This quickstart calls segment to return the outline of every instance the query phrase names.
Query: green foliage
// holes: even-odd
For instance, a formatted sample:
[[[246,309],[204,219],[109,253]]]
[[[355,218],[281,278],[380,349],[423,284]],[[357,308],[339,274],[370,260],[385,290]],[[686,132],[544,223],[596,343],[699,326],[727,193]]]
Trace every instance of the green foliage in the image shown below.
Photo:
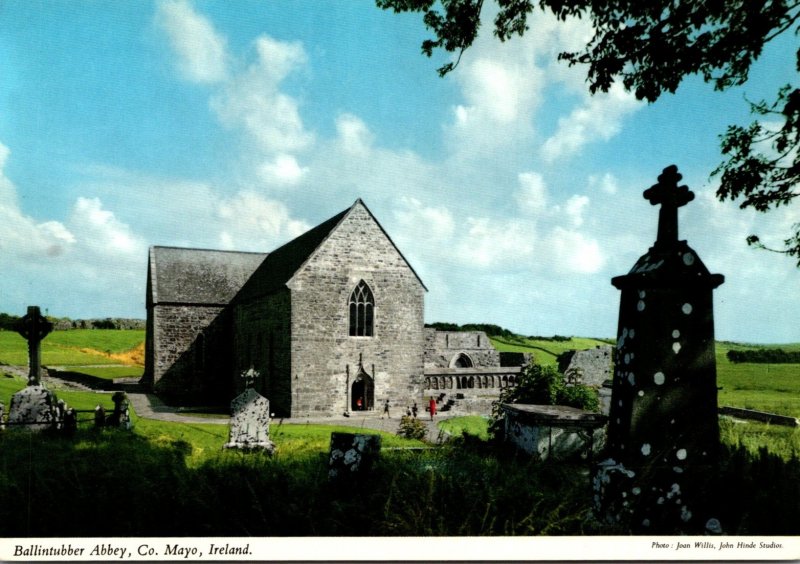
[[[16,323],[21,317],[4,313],[0,313],[0,330],[7,331],[14,331]]]
[[[401,417],[400,426],[399,425],[398,435],[411,439],[424,440],[427,435],[427,426],[419,419],[405,415]]]
[[[729,350],[726,355],[728,360],[735,363],[749,362],[750,363],[762,363],[779,364],[800,363],[800,351],[786,351],[782,349],[776,349],[763,348],[752,350]]]
[[[586,386],[580,385],[567,386],[562,375],[554,367],[531,364],[524,369],[519,378],[516,386],[503,388],[498,401],[493,404],[492,414],[490,427],[491,433],[498,437],[501,432],[503,415],[499,404],[508,403],[516,403],[542,405],[562,405],[590,411],[597,411],[599,407],[599,401],[596,391]]]
[[[504,403],[521,403],[545,405],[563,405],[593,411],[598,409],[598,401],[596,393],[591,388],[581,385],[567,386],[562,375],[554,367],[531,364],[524,369],[517,382],[516,386],[505,388],[501,391],[499,402]]]
[[[562,20],[573,17],[584,18],[592,22],[593,34],[578,51],[560,53],[557,58],[572,65],[585,65],[590,93],[607,92],[616,80],[639,99],[654,102],[664,93],[674,93],[686,77],[699,75],[719,91],[747,83],[751,64],[759,57],[768,42],[789,30],[795,38],[800,31],[800,3],[780,0],[763,0],[747,3],[740,0],[720,0],[709,2],[653,0],[647,2],[572,0],[497,0],[494,35],[502,42],[529,30],[528,17],[537,5]],[[722,154],[727,158],[712,174],[722,176],[717,196],[720,201],[742,199],[740,207],[764,211],[787,204],[799,196],[800,166],[800,89],[787,83],[778,92],[774,102],[751,103],[751,111],[761,119],[746,127],[732,125],[722,137]],[[423,40],[422,50],[429,58],[437,48],[458,54],[457,59],[441,66],[437,71],[443,76],[456,68],[464,51],[472,45],[479,31],[484,0],[444,0],[437,2],[410,0],[377,0],[378,7],[399,12],[422,12],[424,25],[433,32],[434,38]],[[769,249],[795,257],[800,267],[800,223],[796,223],[781,249]],[[756,235],[750,235],[747,243],[766,249]]]
[[[720,437],[721,443],[734,449],[743,448],[752,455],[757,455],[761,449],[765,448],[772,454],[779,456],[788,461],[795,457],[800,457],[800,428],[776,425],[772,425],[751,421],[743,422],[723,416],[720,420]]]
[[[494,324],[480,323],[472,323],[460,325],[453,323],[443,322],[425,323],[426,327],[435,329],[441,331],[462,331],[466,332],[473,331],[482,331],[491,337],[499,336],[508,338],[512,338],[516,336],[513,332],[509,330]]]

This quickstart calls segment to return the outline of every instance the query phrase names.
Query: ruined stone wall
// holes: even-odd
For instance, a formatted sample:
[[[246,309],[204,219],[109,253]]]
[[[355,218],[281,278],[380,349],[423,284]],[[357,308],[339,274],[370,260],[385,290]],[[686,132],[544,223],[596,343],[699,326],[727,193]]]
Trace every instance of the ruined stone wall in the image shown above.
[[[441,368],[452,367],[455,358],[462,354],[468,355],[474,367],[496,367],[501,366],[500,359],[500,354],[493,346],[487,335],[480,331],[465,332],[455,331],[437,331],[428,327],[425,331],[425,347],[424,361],[426,369],[437,367]]]
[[[423,370],[424,328],[424,288],[398,251],[366,210],[357,205],[288,284],[292,293],[292,379],[293,393],[292,416],[340,414],[348,409],[350,389],[362,354],[364,369],[374,377],[374,405],[377,410],[387,398],[392,406],[405,406],[419,400]],[[368,284],[374,296],[374,335],[370,337],[349,337],[349,300],[351,293],[361,279]]]
[[[598,388],[607,380],[613,379],[613,346],[607,345],[581,351],[574,351],[571,357],[565,357],[560,363],[559,370],[566,375],[569,371],[577,370],[582,374],[579,383]]]
[[[244,389],[244,382],[239,375],[251,367],[258,371],[259,377],[253,387],[270,402],[270,409],[279,417],[289,416],[292,410],[291,317],[291,303],[289,290],[285,289],[261,299],[245,303],[237,303],[234,307],[234,346],[235,368],[233,378],[233,386],[238,394]]]
[[[169,398],[180,398],[184,401],[195,401],[206,393],[213,375],[206,372],[205,359],[214,357],[218,363],[225,345],[215,342],[214,336],[225,334],[220,328],[209,333],[208,329],[224,309],[220,306],[178,305],[157,304],[152,309],[152,382],[156,390]]]

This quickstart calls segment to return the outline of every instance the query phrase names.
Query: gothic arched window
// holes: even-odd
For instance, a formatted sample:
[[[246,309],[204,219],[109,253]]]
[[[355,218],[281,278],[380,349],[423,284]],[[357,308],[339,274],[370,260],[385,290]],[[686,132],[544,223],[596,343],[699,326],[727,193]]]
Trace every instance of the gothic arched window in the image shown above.
[[[373,336],[374,322],[374,298],[372,292],[366,282],[361,280],[351,294],[349,302],[349,336],[369,337]]]

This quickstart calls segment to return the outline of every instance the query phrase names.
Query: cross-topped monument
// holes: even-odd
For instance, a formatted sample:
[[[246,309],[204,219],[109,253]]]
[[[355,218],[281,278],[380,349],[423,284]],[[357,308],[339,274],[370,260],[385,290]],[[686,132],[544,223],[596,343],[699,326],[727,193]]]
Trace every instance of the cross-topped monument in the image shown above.
[[[21,318],[16,324],[15,329],[21,336],[27,340],[29,355],[29,367],[28,386],[39,386],[41,382],[41,352],[40,343],[53,329],[53,324],[41,315],[39,306],[28,306],[26,315]]]
[[[657,238],[655,245],[659,248],[675,244],[678,240],[678,209],[694,199],[695,195],[687,186],[678,186],[678,182],[683,178],[674,164],[663,170],[662,174],[658,175],[658,183],[643,192],[645,198],[649,200],[652,205],[660,204]]]
[[[661,204],[657,240],[626,275],[614,277],[611,283],[621,291],[617,346],[607,440],[608,459],[600,464],[595,482],[597,515],[602,519],[635,533],[667,534],[712,532],[718,528],[721,516],[717,514],[710,481],[715,477],[719,441],[712,290],[724,282],[721,274],[711,274],[687,242],[678,240],[677,210],[695,197],[686,186],[678,186],[681,176],[674,165],[664,169],[657,184],[644,191],[643,196],[653,204]]]

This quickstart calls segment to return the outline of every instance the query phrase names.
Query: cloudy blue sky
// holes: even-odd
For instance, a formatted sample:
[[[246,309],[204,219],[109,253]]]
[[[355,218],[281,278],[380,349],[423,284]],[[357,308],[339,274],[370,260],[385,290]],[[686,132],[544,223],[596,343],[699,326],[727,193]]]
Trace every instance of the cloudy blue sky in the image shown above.
[[[445,55],[426,59],[418,45],[427,36],[419,16],[382,12],[369,3],[173,1],[156,2],[3,0],[0,4],[0,311],[22,314],[28,304],[39,304],[52,315],[76,317],[144,317],[147,247],[161,245],[268,251],[363,198],[427,284],[426,321],[493,322],[524,334],[614,336],[619,296],[609,278],[626,272],[655,239],[657,210],[640,196],[667,164],[677,164],[697,199],[681,211],[681,232],[712,271],[726,275],[726,283],[715,292],[717,337],[750,342],[800,342],[800,273],[789,258],[748,248],[744,238],[753,231],[778,244],[800,218],[796,206],[762,215],[717,202],[710,174],[720,160],[718,138],[728,124],[750,122],[746,100],[773,96],[779,85],[791,81],[792,49],[774,42],[755,66],[746,87],[719,94],[698,80],[685,81],[678,93],[649,106],[616,88],[606,95],[589,96],[582,70],[556,62],[557,52],[578,48],[589,32],[586,21],[557,22],[538,13],[527,36],[501,45],[487,31],[445,80],[435,74]]]

